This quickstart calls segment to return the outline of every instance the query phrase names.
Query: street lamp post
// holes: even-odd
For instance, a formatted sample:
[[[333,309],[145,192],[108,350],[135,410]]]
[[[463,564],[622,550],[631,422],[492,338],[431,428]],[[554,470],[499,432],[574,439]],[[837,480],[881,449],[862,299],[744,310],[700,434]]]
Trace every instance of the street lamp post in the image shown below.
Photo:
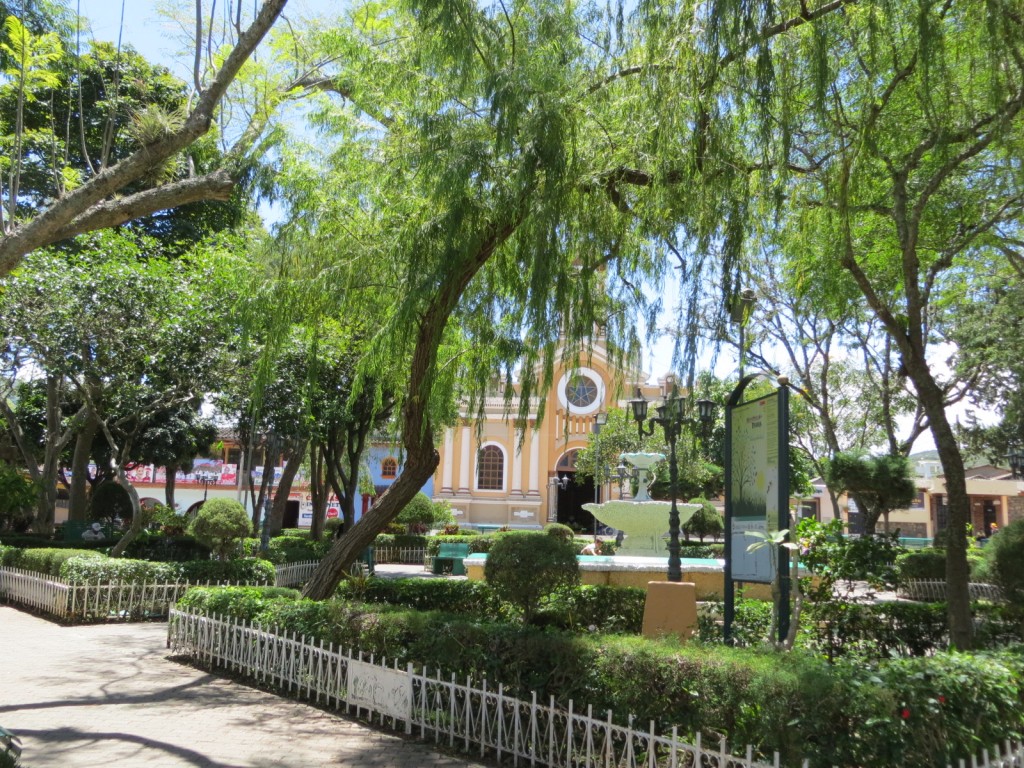
[[[595,439],[594,462],[594,501],[595,505],[600,503],[601,472],[600,433],[601,427],[607,424],[608,414],[604,412],[599,412],[594,415],[594,431]],[[593,533],[596,540],[598,532],[598,520],[594,517]]]
[[[553,516],[549,514],[549,522],[553,523],[558,521],[558,489],[564,490],[568,486],[570,478],[566,475],[559,477],[557,474],[549,479],[549,484],[551,496],[549,503],[549,510],[554,512]]]
[[[676,447],[683,425],[705,427],[710,423],[714,412],[714,403],[706,399],[697,400],[698,421],[684,416],[685,395],[681,395],[674,381],[667,397],[656,409],[657,416],[647,418],[648,403],[638,386],[636,399],[629,401],[640,437],[653,435],[656,424],[663,428],[670,450],[669,461],[671,505],[669,520],[669,545],[668,582],[682,582],[680,550],[680,522],[677,504],[678,466]]]
[[[1024,450],[1018,447],[1013,449],[1007,456],[1010,466],[1013,479],[1019,479],[1024,477]]]
[[[196,479],[204,485],[204,491],[203,502],[207,501],[208,492],[208,488],[211,483],[216,483],[219,479],[219,475],[215,473],[206,471],[201,471],[196,474]]]

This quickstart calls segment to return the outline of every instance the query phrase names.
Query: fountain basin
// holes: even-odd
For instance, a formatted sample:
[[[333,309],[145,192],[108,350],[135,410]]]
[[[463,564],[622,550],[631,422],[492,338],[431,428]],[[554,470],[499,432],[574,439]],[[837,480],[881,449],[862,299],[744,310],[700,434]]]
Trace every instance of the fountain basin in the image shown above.
[[[581,506],[605,525],[622,531],[627,535],[615,556],[650,557],[661,558],[668,557],[663,535],[669,530],[670,501],[639,501],[611,500],[600,504],[589,503]],[[701,508],[698,504],[676,503],[681,526],[688,522],[695,512]]]
[[[577,555],[582,583],[589,585],[638,588],[646,590],[650,582],[667,580],[668,557],[590,556]],[[681,558],[682,582],[695,583],[697,600],[722,600],[724,593],[724,559]],[[485,580],[484,572],[487,555],[483,553],[470,554],[464,561],[468,580]],[[770,587],[766,584],[745,585],[744,597],[770,600]]]

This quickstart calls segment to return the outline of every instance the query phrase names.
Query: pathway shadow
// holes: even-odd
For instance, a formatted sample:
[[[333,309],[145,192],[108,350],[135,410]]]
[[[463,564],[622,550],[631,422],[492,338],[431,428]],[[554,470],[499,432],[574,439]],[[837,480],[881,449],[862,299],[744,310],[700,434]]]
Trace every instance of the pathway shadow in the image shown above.
[[[137,745],[142,748],[155,750],[175,756],[193,765],[205,768],[238,768],[237,765],[215,761],[201,753],[181,746],[124,733],[114,732],[95,732],[85,731],[74,728],[59,728],[48,730],[18,729],[19,737],[36,739],[48,746],[61,744],[74,745],[78,748],[88,743],[113,740]],[[32,761],[32,757],[26,749],[22,759]]]

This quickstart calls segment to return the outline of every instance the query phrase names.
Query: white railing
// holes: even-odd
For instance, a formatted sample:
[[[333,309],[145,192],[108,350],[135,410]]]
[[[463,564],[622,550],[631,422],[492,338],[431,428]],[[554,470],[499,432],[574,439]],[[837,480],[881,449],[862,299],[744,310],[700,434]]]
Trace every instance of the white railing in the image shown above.
[[[485,680],[478,688],[469,681],[413,673],[412,665],[388,667],[386,659],[362,661],[361,655],[293,634],[280,634],[242,621],[171,609],[168,626],[168,646],[173,654],[187,656],[211,666],[221,666],[315,702],[381,718],[411,734],[418,727],[421,737],[494,755],[499,761],[511,757],[512,763],[569,768],[682,768],[687,765],[714,768],[769,768],[780,765],[777,754],[773,763],[756,762],[749,747],[745,756],[729,755],[725,739],[709,749],[697,735],[694,745],[680,740],[676,728],[668,735],[656,733],[653,722],[646,728],[614,723],[611,711],[601,718],[588,709],[584,712],[556,707],[553,698],[546,704],[538,702],[535,694],[528,701],[506,695],[502,686],[490,688]]]
[[[419,564],[423,563],[426,556],[426,547],[410,547],[380,546],[374,545],[374,562],[382,564],[394,563],[403,564]]]
[[[98,579],[92,583],[70,583],[62,579],[21,569],[0,567],[0,597],[10,602],[24,605],[65,620],[78,621],[105,620],[109,619],[136,620],[164,617],[170,608],[190,587],[241,586],[242,582],[142,582],[121,580],[105,583]]]
[[[310,577],[319,565],[319,561],[305,561],[296,563],[284,564],[275,566],[275,586],[282,587],[294,587],[305,583]]]
[[[946,581],[941,579],[916,579],[907,581],[901,585],[898,591],[901,596],[914,600],[931,601],[941,601],[946,599]],[[1001,589],[996,585],[981,583],[968,583],[970,600],[980,600],[1001,601],[1003,598]]]

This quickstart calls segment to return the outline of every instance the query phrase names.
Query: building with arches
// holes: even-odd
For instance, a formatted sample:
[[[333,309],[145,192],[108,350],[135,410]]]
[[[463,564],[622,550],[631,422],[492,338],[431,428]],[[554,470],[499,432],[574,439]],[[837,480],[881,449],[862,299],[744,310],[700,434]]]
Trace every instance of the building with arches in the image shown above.
[[[597,417],[612,408],[623,408],[639,387],[650,400],[661,396],[665,378],[649,387],[642,371],[619,371],[610,362],[604,338],[599,337],[578,367],[557,364],[550,390],[531,401],[528,423],[523,429],[516,428],[515,415],[507,413],[503,393],[485,398],[482,423],[462,409],[460,421],[444,431],[440,451],[441,460],[433,479],[433,499],[448,501],[458,523],[485,527],[536,528],[557,520],[581,531],[593,531],[594,519],[581,505],[599,499],[608,489],[595,489],[592,478],[576,478],[575,453],[585,447],[598,422]],[[538,425],[537,419],[542,397],[546,399],[543,421]]]

